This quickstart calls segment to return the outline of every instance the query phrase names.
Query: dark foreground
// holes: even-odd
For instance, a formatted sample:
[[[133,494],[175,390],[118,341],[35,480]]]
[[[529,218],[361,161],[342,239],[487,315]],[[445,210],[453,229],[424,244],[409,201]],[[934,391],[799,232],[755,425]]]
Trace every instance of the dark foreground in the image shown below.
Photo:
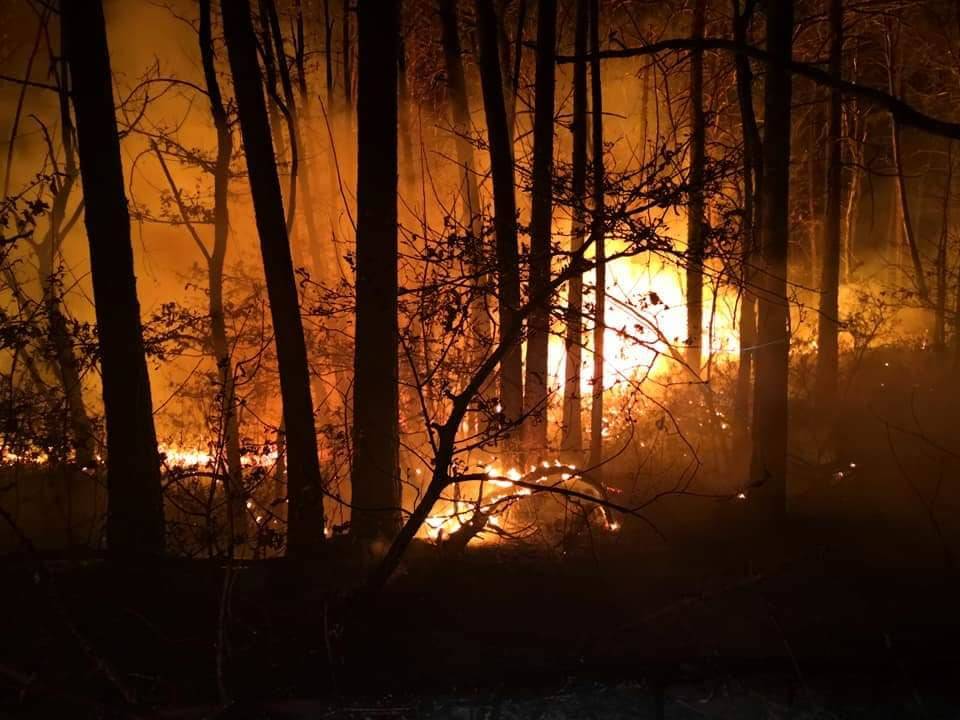
[[[455,559],[418,546],[388,590],[372,598],[354,592],[358,569],[342,561],[325,563],[325,570],[296,568],[281,560],[234,568],[227,583],[221,564],[170,561],[151,567],[114,567],[95,557],[10,555],[3,558],[0,607],[0,717],[447,718],[954,718],[960,716],[960,583],[929,533],[872,526],[869,536],[850,524],[810,524],[796,528],[785,545],[758,552],[732,515],[705,525],[704,534],[667,544],[636,524],[618,535],[597,537],[564,555],[501,547],[476,548]],[[343,547],[330,549],[339,559],[349,554]]]

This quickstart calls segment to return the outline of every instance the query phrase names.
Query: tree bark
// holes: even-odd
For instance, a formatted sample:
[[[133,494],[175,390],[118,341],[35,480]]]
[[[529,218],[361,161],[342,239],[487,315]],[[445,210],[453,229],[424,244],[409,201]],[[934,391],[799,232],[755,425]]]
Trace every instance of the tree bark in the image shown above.
[[[61,5],[61,19],[70,69],[78,142],[78,155],[85,202],[85,214],[101,361],[103,393],[107,430],[107,469],[108,511],[106,527],[108,550],[119,557],[157,556],[164,552],[164,523],[160,468],[148,372],[145,358],[118,131],[114,111],[111,70],[103,9],[100,0],[75,0]]]
[[[556,0],[539,0],[537,20],[537,53],[535,91],[532,206],[530,262],[530,297],[540,296],[550,281],[552,230],[552,205],[555,87]],[[543,452],[547,444],[548,361],[551,307],[548,301],[533,309],[528,319],[527,352],[525,382],[524,413],[526,418],[524,426],[525,445],[528,449]]]
[[[738,99],[743,135],[743,162],[744,206],[741,257],[741,298],[739,323],[740,343],[738,372],[734,406],[739,428],[746,439],[749,423],[751,380],[757,333],[756,263],[759,244],[760,210],[760,189],[763,171],[762,144],[754,107],[753,92],[753,74],[749,59],[742,54],[735,57],[735,70]],[[733,0],[735,42],[745,44],[753,12],[752,4],[741,13],[739,0]]]
[[[788,417],[789,310],[787,284],[792,79],[788,66],[792,54],[793,0],[779,0],[767,6],[767,51],[778,61],[769,65],[765,85],[765,127],[763,151],[762,212],[762,279],[758,305],[759,331],[756,365],[751,482],[756,496],[768,505],[773,518],[782,518],[786,513]]]
[[[497,36],[497,21],[491,0],[475,0],[479,48],[479,63],[494,192],[494,223],[498,272],[498,297],[499,331],[501,335],[512,326],[520,305],[520,289],[513,151],[505,104]],[[509,427],[520,420],[523,405],[521,344],[519,337],[505,353],[500,365],[500,402],[505,423]]]
[[[243,141],[276,343],[287,453],[288,536],[287,555],[302,557],[316,552],[324,540],[323,490],[320,473],[305,343],[278,173],[270,137],[270,130],[256,52],[256,41],[250,15],[249,0],[233,0],[222,5],[224,29]]]
[[[574,64],[573,114],[571,131],[573,135],[572,168],[572,194],[574,203],[571,233],[571,253],[577,253],[583,245],[586,230],[587,116],[587,66],[586,59],[589,13],[588,0],[576,0],[575,52],[579,60]],[[565,341],[565,376],[563,398],[562,433],[562,449],[573,462],[580,462],[583,448],[581,394],[581,377],[583,334],[583,280],[581,274],[576,274],[568,283],[568,301],[565,317],[566,330]]]
[[[830,90],[826,214],[824,226],[819,310],[816,391],[819,407],[826,408],[833,406],[838,387],[839,282],[840,278],[843,186],[843,157],[842,94],[835,88]],[[829,10],[831,34],[830,59],[830,71],[838,81],[842,79],[843,45],[843,0],[831,0]]]
[[[469,230],[470,242],[477,244],[472,253],[477,259],[477,271],[485,265],[482,249],[482,218],[473,146],[469,139],[472,127],[469,101],[462,58],[462,48],[458,28],[458,0],[442,0],[439,9],[442,33],[442,42],[458,164],[461,169],[462,184],[464,197],[462,223]],[[486,353],[492,334],[485,293],[489,278],[478,273],[475,283],[476,297],[471,307],[471,326],[475,335],[475,345],[479,353]]]
[[[895,177],[903,234],[910,254],[917,291],[922,302],[929,305],[931,298],[913,225],[906,182],[902,149],[900,123],[895,114],[891,114],[891,148],[895,169]],[[885,45],[889,95],[895,96],[897,92],[897,47],[898,39],[893,37],[893,29],[888,29],[885,40]]]
[[[64,221],[68,202],[79,174],[76,162],[76,152],[73,141],[73,128],[69,108],[68,74],[64,65],[59,82],[59,94],[64,154],[64,177],[59,181],[50,212],[50,225],[47,233],[37,249],[39,275],[45,312],[47,317],[49,346],[52,352],[54,370],[61,384],[67,409],[77,465],[82,468],[94,467],[97,463],[96,458],[97,441],[84,398],[79,362],[73,347],[67,320],[54,278],[56,261],[64,238]]]
[[[245,539],[248,522],[243,474],[238,411],[232,361],[230,354],[223,300],[224,269],[229,232],[228,194],[230,175],[230,165],[233,153],[233,141],[216,71],[212,39],[212,16],[210,0],[200,0],[199,45],[204,76],[217,138],[217,153],[214,171],[214,240],[208,263],[210,330],[211,346],[216,363],[221,391],[221,419],[227,471],[226,492],[230,508],[233,533],[240,542]]]
[[[691,51],[690,85],[691,129],[689,176],[689,190],[686,269],[687,331],[687,346],[686,361],[691,370],[699,375],[702,361],[703,309],[703,267],[705,255],[704,222],[704,208],[705,139],[706,129],[703,91],[704,73],[702,48]],[[694,40],[702,41],[705,31],[706,0],[696,0],[693,12],[692,36]]]
[[[946,311],[948,275],[948,255],[951,212],[951,195],[953,180],[953,141],[948,140],[946,158],[947,168],[944,186],[944,195],[941,214],[941,232],[939,241],[936,266],[937,272],[937,292],[935,309],[934,348],[942,351],[946,346]]]
[[[392,0],[378,5],[362,1],[358,7],[358,203],[355,352],[354,357],[354,455],[352,473],[352,533],[366,541],[379,537],[393,538],[401,524],[401,494],[399,468],[398,327],[397,305],[398,289],[397,191],[398,187],[398,67],[399,1]]]
[[[592,147],[592,177],[593,215],[591,227],[591,238],[595,254],[595,303],[593,341],[593,362],[590,453],[588,463],[591,468],[598,468],[603,459],[603,414],[605,309],[606,297],[604,175],[604,161],[601,71],[599,53],[599,0],[591,0],[590,10]],[[598,469],[593,472],[597,478],[601,474]]]

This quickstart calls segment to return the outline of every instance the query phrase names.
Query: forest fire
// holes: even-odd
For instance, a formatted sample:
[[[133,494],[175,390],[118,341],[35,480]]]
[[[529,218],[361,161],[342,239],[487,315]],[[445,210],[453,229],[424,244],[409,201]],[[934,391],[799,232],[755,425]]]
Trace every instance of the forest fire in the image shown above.
[[[960,2],[944,0],[9,0],[0,3],[0,598],[0,716],[103,718],[431,718],[938,717],[958,717],[960,566],[960,197]]]

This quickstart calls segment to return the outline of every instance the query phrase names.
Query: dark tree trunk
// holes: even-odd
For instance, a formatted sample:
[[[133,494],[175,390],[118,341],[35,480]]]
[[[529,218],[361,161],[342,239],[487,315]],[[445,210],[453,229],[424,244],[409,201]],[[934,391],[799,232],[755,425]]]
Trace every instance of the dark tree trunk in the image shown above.
[[[353,75],[350,12],[351,14],[350,0],[342,0],[341,34],[342,44],[344,99],[348,115],[353,102],[352,97],[352,79]]]
[[[588,463],[591,468],[597,468],[603,460],[603,390],[604,366],[605,294],[605,234],[604,179],[602,97],[599,32],[599,0],[591,0],[590,12],[591,78],[592,146],[592,179],[593,211],[591,238],[595,254],[595,309],[593,339],[594,358],[593,362],[590,454]]]
[[[324,539],[323,489],[321,482],[305,343],[278,173],[270,139],[270,130],[256,51],[256,41],[250,15],[249,0],[233,0],[222,5],[224,28],[253,201],[277,350],[286,445],[288,512],[288,554],[300,557],[316,551]]]
[[[68,202],[79,174],[77,166],[69,104],[68,74],[65,65],[60,73],[60,111],[62,126],[62,141],[64,149],[64,176],[58,182],[50,213],[50,227],[43,241],[37,249],[39,276],[49,333],[48,338],[55,371],[63,391],[70,424],[77,465],[82,468],[96,465],[96,439],[83,395],[80,365],[75,353],[54,274],[64,236],[64,222]]]
[[[816,392],[818,404],[825,408],[832,405],[837,393],[838,383],[839,282],[840,278],[843,186],[843,159],[842,94],[835,88],[830,91],[826,213],[824,226],[821,281],[820,286],[821,296],[819,312]],[[831,30],[830,73],[838,83],[842,78],[843,44],[843,0],[831,0],[829,13]]]
[[[361,539],[392,538],[401,525],[401,493],[399,472],[398,325],[397,307],[398,289],[397,191],[398,187],[398,68],[399,2],[393,1],[377,4],[362,1],[358,7],[358,211],[356,291],[356,333],[354,363],[354,455],[352,473],[352,532]]]
[[[571,234],[571,253],[576,253],[582,247],[585,235],[587,152],[587,67],[586,60],[589,14],[588,0],[576,0],[575,54],[578,59],[574,66],[573,82],[574,86],[572,130],[573,138],[572,167],[572,193],[574,206]],[[581,462],[580,454],[583,448],[581,402],[581,378],[583,331],[583,275],[577,274],[568,283],[568,304],[565,315],[566,330],[565,341],[566,352],[562,424],[562,448],[572,462]]]
[[[463,225],[469,230],[471,242],[478,244],[475,249],[479,268],[485,265],[479,245],[482,241],[481,212],[473,146],[469,139],[472,125],[457,20],[458,15],[457,0],[442,0],[439,10],[442,32],[442,42],[458,164],[462,170],[463,204]],[[480,353],[485,353],[491,339],[491,329],[485,294],[488,277],[478,275],[476,282],[477,296],[471,307],[471,326],[475,335],[475,343]]]
[[[689,193],[686,271],[687,319],[687,346],[686,361],[691,370],[699,376],[702,360],[701,350],[703,330],[703,266],[705,254],[704,223],[704,209],[705,138],[706,132],[704,101],[704,68],[702,48],[691,51],[690,85],[691,135],[689,174]],[[692,40],[703,40],[705,29],[706,0],[696,0],[693,11]]]
[[[463,172],[464,202],[464,225],[469,227],[475,238],[480,238],[480,210],[473,147],[469,140],[471,125],[469,99],[466,88],[465,74],[462,57],[463,52],[459,35],[457,17],[457,0],[442,0],[439,11],[442,30],[442,42],[457,155],[457,161]]]
[[[208,261],[209,304],[211,345],[218,372],[221,396],[221,419],[227,471],[226,490],[230,507],[234,536],[242,541],[246,536],[247,517],[235,382],[227,332],[223,300],[224,269],[229,231],[228,195],[233,144],[232,137],[216,71],[212,39],[212,17],[210,0],[200,0],[199,46],[206,87],[217,138],[217,153],[214,171],[214,243]]]
[[[80,170],[85,202],[85,214],[101,361],[104,406],[107,426],[107,468],[108,510],[106,533],[109,551],[119,556],[161,555],[164,549],[164,524],[160,469],[147,364],[145,359],[119,139],[115,116],[110,62],[103,9],[100,0],[74,0],[61,5],[61,19],[69,64],[76,121]]]
[[[944,186],[944,194],[941,215],[941,232],[939,241],[936,266],[937,274],[937,292],[935,309],[934,348],[942,351],[946,346],[946,308],[948,288],[948,255],[951,213],[951,193],[953,181],[953,141],[948,139],[946,156],[947,168]]]
[[[543,294],[550,281],[552,230],[552,204],[555,86],[556,0],[538,0],[536,62],[531,240],[530,257],[530,297],[537,297]],[[524,410],[526,418],[524,429],[526,447],[542,453],[547,444],[548,360],[551,308],[548,300],[532,309],[528,317],[527,354],[526,362]]]
[[[288,118],[290,145],[292,183],[298,184],[301,198],[300,205],[307,237],[306,247],[312,261],[311,268],[316,278],[322,277],[323,271],[322,251],[314,213],[314,201],[311,170],[306,145],[305,134],[303,130],[303,119],[309,100],[302,68],[299,77],[299,108],[286,58],[284,40],[275,1],[263,0],[260,6],[266,11],[277,60],[277,68]],[[291,191],[288,195],[288,214],[292,216],[295,194]],[[301,53],[297,52],[298,63],[302,62]],[[302,258],[302,243],[298,257]],[[288,227],[292,224],[288,216]]]
[[[909,250],[914,273],[914,281],[921,301],[928,306],[931,299],[917,240],[913,225],[905,174],[900,125],[895,116],[891,115],[891,148],[895,170],[895,176],[903,234]],[[899,91],[897,74],[900,61],[897,50],[899,38],[895,37],[892,29],[888,28],[886,35],[886,58],[888,81],[888,92],[895,97]]]
[[[766,502],[776,519],[786,514],[786,492],[788,417],[789,307],[786,289],[789,230],[789,197],[792,76],[786,67],[792,56],[793,0],[780,0],[767,6],[767,51],[782,62],[768,65],[765,87],[765,127],[763,151],[762,210],[762,260],[763,274],[758,304],[759,332],[756,365],[751,481],[756,497]]]
[[[269,14],[261,1],[260,6],[260,27],[261,33],[260,46],[263,57],[265,84],[268,90],[268,111],[271,130],[277,161],[282,163],[286,154],[286,148],[283,136],[281,114],[276,98],[276,90],[278,82],[277,65],[274,55],[272,33],[269,23]]]
[[[494,191],[494,222],[498,271],[498,284],[499,326],[501,334],[514,325],[514,320],[520,306],[520,290],[513,152],[505,105],[497,37],[497,21],[491,0],[475,0],[476,6],[480,71]],[[503,415],[508,425],[516,423],[522,415],[522,364],[520,340],[518,339],[505,354],[500,365],[500,400]]]
[[[741,54],[734,58],[740,116],[743,130],[743,160],[744,210],[742,224],[741,274],[740,341],[739,364],[734,406],[739,429],[746,440],[749,421],[751,379],[757,334],[757,297],[754,286],[757,280],[755,270],[759,245],[760,206],[760,187],[762,175],[762,144],[754,108],[753,91],[753,75],[749,59]],[[741,12],[739,0],[733,0],[734,26],[734,40],[745,45],[753,10]]]

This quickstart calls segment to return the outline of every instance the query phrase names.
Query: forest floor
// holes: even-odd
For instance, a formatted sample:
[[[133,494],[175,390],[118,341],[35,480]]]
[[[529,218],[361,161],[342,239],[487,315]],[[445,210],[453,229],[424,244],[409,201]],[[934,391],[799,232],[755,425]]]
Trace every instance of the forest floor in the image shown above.
[[[563,555],[503,546],[472,548],[458,559],[444,556],[425,544],[414,547],[399,576],[376,598],[350,592],[352,569],[341,563],[305,570],[281,560],[234,568],[228,615],[221,624],[224,572],[216,563],[171,561],[153,567],[117,568],[91,556],[45,556],[46,574],[25,554],[3,557],[0,613],[0,716],[34,717],[441,718],[813,718],[956,718],[960,712],[960,623],[960,576],[937,561],[937,548],[927,542],[903,547],[903,534],[880,526],[866,537],[851,524],[798,523],[786,544],[748,553],[736,516],[715,520],[704,534],[657,547],[642,529],[597,538]],[[227,713],[217,713],[218,682],[234,703]],[[218,628],[225,630],[227,652],[217,670]]]
[[[888,352],[872,358],[850,403],[856,412],[829,421],[843,432],[843,457],[822,465],[810,449],[825,420],[799,403],[792,408],[791,523],[773,533],[752,527],[753,503],[670,496],[649,509],[652,525],[625,517],[620,533],[595,532],[564,552],[508,543],[472,546],[456,557],[418,540],[392,581],[375,597],[356,592],[366,569],[345,537],[329,543],[326,561],[300,568],[283,559],[233,566],[227,575],[222,562],[171,560],[149,566],[119,567],[88,551],[0,554],[0,717],[274,718],[490,718],[717,718],[955,719],[960,716],[960,502],[960,394],[954,378]]]

